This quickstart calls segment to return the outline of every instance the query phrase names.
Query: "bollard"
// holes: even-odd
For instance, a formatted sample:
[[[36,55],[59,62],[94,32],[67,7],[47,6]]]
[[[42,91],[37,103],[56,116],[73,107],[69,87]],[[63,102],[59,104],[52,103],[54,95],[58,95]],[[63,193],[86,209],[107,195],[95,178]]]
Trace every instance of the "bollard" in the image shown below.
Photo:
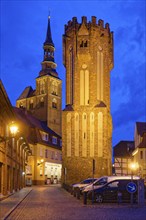
[[[80,199],[80,190],[81,189],[77,188],[77,199]]]
[[[85,204],[86,206],[87,202],[87,192],[84,192],[83,195],[83,204]]]
[[[74,188],[73,191],[73,196],[76,197],[76,188]]]

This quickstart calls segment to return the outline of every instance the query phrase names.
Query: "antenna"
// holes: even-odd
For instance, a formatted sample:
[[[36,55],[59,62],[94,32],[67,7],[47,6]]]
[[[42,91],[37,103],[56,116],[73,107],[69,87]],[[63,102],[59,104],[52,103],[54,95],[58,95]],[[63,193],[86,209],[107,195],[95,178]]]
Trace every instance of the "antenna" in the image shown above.
[[[50,20],[50,11],[49,9],[48,17]]]

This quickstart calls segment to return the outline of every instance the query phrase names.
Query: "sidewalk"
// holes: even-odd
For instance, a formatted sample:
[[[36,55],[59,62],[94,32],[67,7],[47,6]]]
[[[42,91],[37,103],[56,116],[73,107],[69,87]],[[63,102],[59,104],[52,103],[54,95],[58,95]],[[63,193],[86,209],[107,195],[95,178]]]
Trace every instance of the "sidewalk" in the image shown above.
[[[23,200],[32,190],[32,188],[30,187],[26,187],[24,188],[10,196],[5,199],[1,201],[0,202],[0,220],[4,220]]]

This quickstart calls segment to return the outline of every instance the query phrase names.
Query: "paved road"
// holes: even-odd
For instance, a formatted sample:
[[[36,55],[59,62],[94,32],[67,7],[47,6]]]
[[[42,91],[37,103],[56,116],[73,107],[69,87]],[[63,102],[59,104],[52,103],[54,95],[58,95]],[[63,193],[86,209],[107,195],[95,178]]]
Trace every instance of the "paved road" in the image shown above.
[[[33,189],[9,216],[4,219],[11,220],[146,220],[146,206],[142,208],[138,208],[137,206],[132,207],[129,205],[106,204],[88,205],[83,205],[83,202],[80,200],[78,200],[66,191],[59,186],[45,186],[33,187]]]

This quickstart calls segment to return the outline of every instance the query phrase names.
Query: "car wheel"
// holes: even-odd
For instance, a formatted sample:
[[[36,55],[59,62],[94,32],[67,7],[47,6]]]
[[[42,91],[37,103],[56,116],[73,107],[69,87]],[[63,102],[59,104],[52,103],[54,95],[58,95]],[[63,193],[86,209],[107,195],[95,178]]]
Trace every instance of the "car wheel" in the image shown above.
[[[95,197],[95,202],[100,203],[104,202],[103,201],[103,199],[102,195],[98,194],[96,194]]]

